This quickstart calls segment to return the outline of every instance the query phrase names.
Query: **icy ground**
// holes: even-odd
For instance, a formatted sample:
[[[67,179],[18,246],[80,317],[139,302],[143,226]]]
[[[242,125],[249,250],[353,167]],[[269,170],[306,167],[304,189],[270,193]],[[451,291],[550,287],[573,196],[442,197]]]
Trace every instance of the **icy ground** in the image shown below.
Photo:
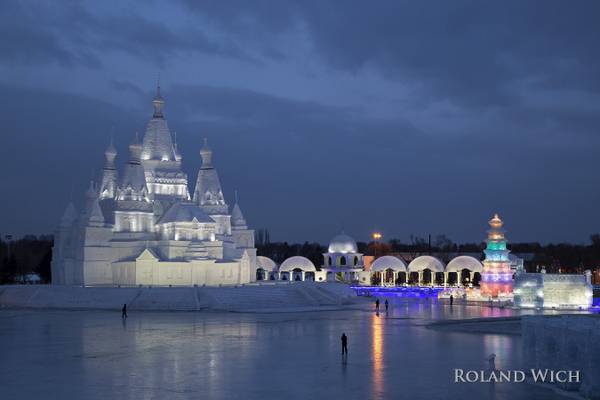
[[[0,399],[6,399],[262,399],[302,400],[323,399],[547,399],[560,398],[553,391],[528,384],[452,384],[454,368],[485,369],[487,355],[495,352],[497,368],[518,369],[522,362],[521,337],[513,335],[478,334],[428,329],[424,325],[436,320],[516,315],[516,311],[464,305],[443,305],[434,300],[392,298],[390,312],[377,315],[365,304],[354,310],[266,314],[131,311],[124,323],[118,311],[0,310]],[[346,364],[341,362],[339,337],[343,331],[349,337],[349,356]]]

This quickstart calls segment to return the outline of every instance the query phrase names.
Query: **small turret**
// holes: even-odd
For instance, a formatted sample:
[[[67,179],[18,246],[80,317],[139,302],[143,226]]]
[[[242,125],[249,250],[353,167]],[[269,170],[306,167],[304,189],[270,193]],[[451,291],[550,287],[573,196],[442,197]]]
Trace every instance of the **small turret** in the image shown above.
[[[202,160],[202,164],[199,170],[193,197],[194,202],[203,207],[203,210],[210,215],[215,214],[224,214],[228,213],[228,208],[224,198],[218,174],[212,163],[212,151],[209,147],[205,137],[203,147],[201,148],[200,153]]]
[[[110,166],[114,167],[114,161],[117,155],[117,152],[113,144],[113,142],[112,137],[109,144],[109,145],[105,151],[106,166]]]
[[[247,227],[247,223],[237,202],[238,201],[236,201],[231,214],[231,221],[232,227],[237,228],[246,229]]]

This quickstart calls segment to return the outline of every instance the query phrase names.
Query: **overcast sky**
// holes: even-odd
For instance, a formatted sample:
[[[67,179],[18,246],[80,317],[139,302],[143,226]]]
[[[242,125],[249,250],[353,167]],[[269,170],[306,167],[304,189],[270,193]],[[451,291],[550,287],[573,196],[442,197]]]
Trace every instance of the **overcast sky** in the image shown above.
[[[228,201],[238,189],[241,207],[252,228],[268,228],[273,240],[326,242],[341,230],[363,241],[374,230],[382,231],[386,239],[443,233],[456,241],[480,241],[485,237],[486,221],[497,211],[504,218],[510,241],[585,242],[591,233],[600,232],[600,3],[592,1],[438,1],[327,2],[323,1],[118,1],[62,2],[8,0],[0,2],[0,179],[2,183],[0,233],[52,233],[70,197],[81,208],[85,189],[103,167],[103,153],[113,129],[120,164],[127,161],[127,146],[136,130],[143,132],[152,112],[151,101],[159,72],[167,119],[177,138],[193,191],[203,136],[209,140]]]

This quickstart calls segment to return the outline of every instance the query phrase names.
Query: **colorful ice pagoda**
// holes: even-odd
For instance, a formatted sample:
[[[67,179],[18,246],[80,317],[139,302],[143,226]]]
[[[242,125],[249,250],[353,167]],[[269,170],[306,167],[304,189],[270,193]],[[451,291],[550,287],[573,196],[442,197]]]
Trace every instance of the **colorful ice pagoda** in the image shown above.
[[[486,257],[483,263],[483,270],[481,275],[480,288],[480,295],[485,299],[502,297],[506,297],[512,295],[513,287],[513,274],[510,266],[509,251],[506,246],[507,244],[502,227],[503,222],[496,213],[493,218],[489,221],[490,229],[488,232],[487,246],[484,252]]]

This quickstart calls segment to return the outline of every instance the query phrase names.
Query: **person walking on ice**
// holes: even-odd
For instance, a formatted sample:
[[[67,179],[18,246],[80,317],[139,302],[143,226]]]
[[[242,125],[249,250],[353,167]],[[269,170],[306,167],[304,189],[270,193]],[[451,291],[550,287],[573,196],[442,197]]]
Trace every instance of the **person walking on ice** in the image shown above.
[[[378,313],[379,310],[379,306],[380,304],[379,299],[376,299],[375,304],[375,308]]]
[[[347,356],[348,352],[348,349],[347,344],[348,340],[346,334],[344,333],[343,332],[341,337],[342,351],[342,356]]]
[[[387,312],[388,311],[389,303],[387,299],[386,299],[384,303],[385,307],[385,311]]]
[[[127,317],[127,306],[125,303],[122,308],[122,319],[128,318]]]

